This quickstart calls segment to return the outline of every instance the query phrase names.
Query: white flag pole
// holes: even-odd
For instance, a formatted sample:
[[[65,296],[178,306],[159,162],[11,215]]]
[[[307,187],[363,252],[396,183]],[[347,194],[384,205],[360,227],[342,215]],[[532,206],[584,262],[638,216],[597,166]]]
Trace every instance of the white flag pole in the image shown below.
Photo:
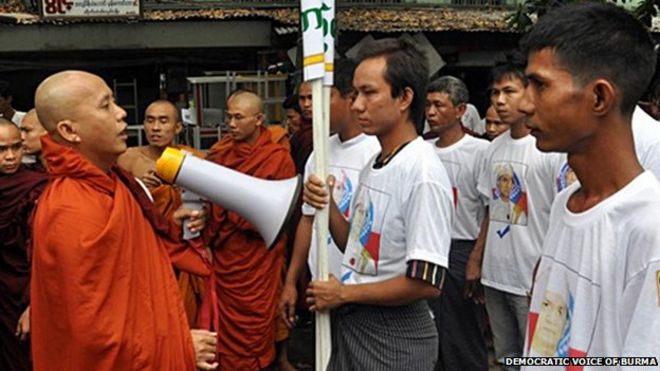
[[[316,174],[325,181],[328,175],[329,104],[330,93],[328,86],[324,89],[323,85],[327,80],[325,71],[328,58],[326,54],[327,50],[334,51],[334,36],[331,44],[327,45],[324,34],[334,34],[334,1],[310,0],[301,0],[301,24],[303,32],[304,78],[306,82],[311,80],[312,90],[313,130],[314,151]],[[326,371],[331,351],[331,332],[329,311],[316,312],[316,339],[315,343],[316,355],[315,367],[317,371]],[[315,212],[316,239],[318,255],[317,266],[319,280],[328,281],[327,247],[329,222],[329,207]],[[326,16],[330,7],[333,11],[329,22]],[[330,63],[334,60],[331,54]]]

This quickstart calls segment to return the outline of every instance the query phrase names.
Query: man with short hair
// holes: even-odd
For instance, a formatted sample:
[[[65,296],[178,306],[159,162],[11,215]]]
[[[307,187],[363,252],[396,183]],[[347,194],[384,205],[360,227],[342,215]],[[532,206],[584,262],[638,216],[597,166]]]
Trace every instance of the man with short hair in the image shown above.
[[[471,273],[467,280],[480,278],[484,288],[485,301],[493,334],[496,359],[499,363],[506,357],[514,357],[522,354],[528,309],[528,294],[531,287],[533,269],[540,256],[544,236],[547,230],[550,208],[556,192],[556,179],[565,160],[563,155],[542,153],[535,147],[535,139],[526,125],[528,117],[518,109],[523,98],[527,81],[523,73],[522,66],[511,60],[494,68],[491,99],[502,121],[510,125],[510,129],[492,141],[484,155],[484,163],[478,183],[478,189],[489,201],[489,210],[482,227],[483,231],[467,263],[466,271]],[[514,365],[509,369],[518,369]]]
[[[126,112],[116,104],[110,87],[98,76],[83,71],[63,71],[50,76],[36,90],[35,104],[39,120],[50,134],[42,137],[42,153],[47,163],[51,181],[43,193],[34,216],[33,231],[33,258],[31,287],[32,353],[35,370],[79,370],[158,369],[177,370],[214,369],[215,335],[206,331],[190,331],[172,267],[207,276],[210,270],[201,256],[181,239],[181,227],[161,217],[143,189],[132,176],[115,165],[117,159],[126,149]],[[199,212],[181,209],[172,216],[179,222],[190,217],[188,227],[195,232],[204,225]]]
[[[485,121],[485,132],[482,137],[487,140],[491,141],[510,129],[510,126],[501,120],[498,114],[494,105],[490,105],[486,112]]]
[[[442,294],[439,298],[428,300],[435,315],[435,320],[439,335],[439,354],[437,370],[488,370],[488,360],[486,348],[481,329],[484,318],[484,308],[470,298],[464,298],[465,284],[466,264],[478,238],[480,225],[485,211],[484,201],[476,187],[482,164],[484,152],[489,145],[488,141],[465,134],[461,125],[461,118],[465,111],[469,96],[468,88],[461,80],[452,76],[443,76],[429,84],[426,97],[426,117],[431,129],[438,135],[438,140],[429,140],[448,173],[452,188],[455,213],[451,233],[451,244],[449,256],[449,268]]]
[[[40,137],[48,133],[47,132],[39,121],[35,109],[32,109],[27,112],[22,121],[20,129],[23,147],[23,152],[25,156],[31,156],[35,159],[34,164],[30,165],[30,168],[36,171],[46,172],[46,164],[41,155],[41,144]]]
[[[342,277],[331,276],[329,281],[313,281],[307,291],[307,302],[313,311],[334,309],[332,353],[328,370],[411,369],[432,371],[437,361],[438,335],[426,300],[440,294],[447,268],[452,218],[451,186],[446,171],[431,146],[418,136],[423,128],[428,65],[423,53],[407,40],[395,39],[381,39],[367,45],[361,50],[353,81],[356,95],[352,108],[364,133],[377,136],[382,148],[381,152],[370,161],[360,174],[360,185],[352,201],[352,217],[349,225],[331,196],[334,180],[331,176],[328,191],[324,181],[312,175],[306,183],[304,201],[318,209],[328,206],[330,210],[330,233],[337,246],[344,251]]]
[[[25,112],[15,110],[12,105],[13,101],[13,94],[10,83],[6,81],[0,81],[0,116],[5,118],[9,120],[19,127],[25,114]]]
[[[644,171],[636,155],[631,122],[636,103],[651,79],[656,61],[653,38],[642,24],[626,11],[612,4],[580,3],[565,6],[543,16],[520,43],[529,59],[525,73],[530,82],[525,100],[519,108],[530,117],[529,124],[539,150],[567,152],[569,165],[580,180],[558,195],[552,207],[550,225],[536,273],[524,351],[526,356],[563,357],[654,357],[655,364],[660,361],[660,255],[660,186],[651,171]],[[646,368],[631,365],[615,367],[622,370],[641,370]],[[601,370],[604,366],[586,366],[583,370]],[[548,369],[528,366],[525,370]]]
[[[294,135],[301,127],[303,118],[302,117],[302,113],[299,104],[299,99],[296,93],[288,96],[282,104],[282,106],[285,110],[285,118],[284,123],[290,136]]]
[[[363,134],[354,114],[351,110],[354,92],[352,82],[355,66],[355,62],[348,60],[339,60],[335,62],[334,85],[331,90],[330,107],[330,129],[333,134],[329,140],[329,172],[336,180],[333,198],[338,204],[341,213],[348,220],[351,213],[350,204],[359,184],[359,173],[378,151],[380,147],[376,138]],[[294,325],[296,304],[298,295],[296,285],[307,264],[314,279],[318,279],[316,260],[318,255],[314,223],[315,209],[304,203],[302,209],[303,215],[297,227],[293,251],[280,304],[281,314],[290,328]],[[328,256],[329,272],[336,277],[340,277],[343,254],[331,238],[328,244]],[[315,157],[313,151],[306,163],[305,179],[315,173]]]
[[[282,238],[269,250],[255,226],[235,213],[227,211],[217,204],[212,206],[212,217],[204,236],[213,253],[218,303],[218,337],[217,360],[222,370],[260,370],[269,367],[275,359],[275,334],[277,314],[277,302],[282,283],[281,279],[285,261],[284,251],[286,239]],[[231,94],[227,99],[226,120],[230,132],[211,148],[207,156],[208,160],[248,175],[263,179],[276,180],[286,179],[295,176],[295,168],[289,152],[282,146],[272,142],[271,132],[264,127],[264,116],[261,99],[252,92],[241,90]]]
[[[29,289],[30,277],[30,252],[29,243],[31,231],[29,220],[37,199],[47,184],[46,174],[28,170],[21,163],[21,133],[14,123],[4,118],[0,118],[0,206],[0,268],[0,290],[3,294],[0,303],[0,369],[10,371],[32,371],[28,335],[30,331]]]

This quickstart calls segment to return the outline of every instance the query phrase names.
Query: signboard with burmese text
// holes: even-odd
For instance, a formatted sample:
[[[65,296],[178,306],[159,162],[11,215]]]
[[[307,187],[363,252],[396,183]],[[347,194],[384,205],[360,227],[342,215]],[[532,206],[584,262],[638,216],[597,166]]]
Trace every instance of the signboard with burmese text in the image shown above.
[[[141,16],[141,0],[40,0],[41,10],[42,17],[48,19],[67,19],[114,18],[136,18]]]

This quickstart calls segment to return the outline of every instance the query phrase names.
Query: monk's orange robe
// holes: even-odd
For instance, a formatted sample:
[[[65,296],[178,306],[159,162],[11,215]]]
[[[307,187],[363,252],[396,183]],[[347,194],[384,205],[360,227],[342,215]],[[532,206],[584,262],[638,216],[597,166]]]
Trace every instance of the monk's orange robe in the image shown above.
[[[265,243],[254,226],[236,214],[214,205],[212,209],[212,217],[204,234],[213,251],[218,303],[218,361],[222,370],[259,370],[269,365],[275,358],[275,329],[276,307],[284,262],[284,238],[280,240],[272,250],[267,250]],[[295,175],[295,167],[288,151],[283,147],[272,142],[270,131],[263,129],[255,145],[233,141],[230,137],[225,138],[210,149],[207,159],[227,167],[258,178],[273,180],[286,179]],[[260,205],[253,205],[258,210]]]
[[[188,321],[191,327],[196,328],[198,323],[198,317],[199,307],[202,301],[206,284],[202,278],[185,272],[179,272],[178,277],[178,281],[185,310]],[[174,212],[180,208],[182,204],[181,195],[181,189],[177,186],[166,184],[162,184],[155,187],[148,187],[153,199],[155,208],[168,220],[171,220]],[[118,158],[118,165],[139,178],[150,171],[156,172],[156,161],[149,157],[145,150],[146,146],[130,148]],[[176,144],[171,146],[200,158],[204,158],[205,154],[199,150],[180,144]]]
[[[277,125],[271,125],[267,127],[271,134],[271,138],[273,142],[281,145],[286,149],[290,151],[291,145],[289,139],[288,131],[281,126]]]
[[[100,371],[123,370],[195,370],[195,355],[172,264],[200,275],[209,275],[209,270],[199,254],[180,240],[180,228],[166,221],[155,209],[133,177],[117,167],[107,173],[94,166],[73,149],[58,144],[46,135],[42,140],[42,150],[52,179],[38,203],[33,226],[33,264],[31,289],[32,350],[35,370],[91,370]]]

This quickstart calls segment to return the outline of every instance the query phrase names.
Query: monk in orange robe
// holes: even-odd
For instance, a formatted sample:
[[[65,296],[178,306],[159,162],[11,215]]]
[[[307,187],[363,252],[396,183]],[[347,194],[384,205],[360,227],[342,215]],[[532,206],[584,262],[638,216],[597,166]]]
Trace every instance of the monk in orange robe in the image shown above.
[[[180,208],[182,204],[180,187],[162,182],[156,175],[156,162],[166,147],[174,147],[202,158],[206,155],[202,152],[182,144],[174,144],[175,138],[181,131],[183,127],[176,106],[167,100],[157,100],[149,105],[145,112],[145,118],[143,123],[148,145],[129,148],[117,160],[118,165],[140,180],[148,187],[157,210],[167,219],[171,219],[174,212]],[[184,272],[179,272],[178,280],[185,309],[189,324],[193,327],[197,327],[199,306],[203,298],[205,283],[203,278]]]
[[[51,76],[39,84],[35,99],[37,114],[50,135],[42,137],[42,151],[51,179],[38,204],[33,223],[33,257],[31,291],[32,349],[34,369],[39,370],[177,370],[214,369],[215,335],[207,331],[189,329],[172,266],[201,275],[209,275],[209,270],[200,254],[181,241],[181,228],[164,219],[155,209],[142,188],[133,177],[115,165],[118,156],[126,150],[126,112],[114,103],[111,89],[97,76],[82,71],[64,71]],[[198,212],[182,209],[173,216],[178,220],[189,218],[188,228],[200,230],[204,223]]]
[[[29,295],[30,269],[29,238],[30,234],[29,219],[37,199],[47,184],[47,174],[31,171],[21,164],[22,151],[21,134],[17,126],[10,121],[0,117],[0,206],[0,268],[0,360],[0,371],[28,371],[32,369],[30,358],[29,340],[27,338],[30,326]]]
[[[271,365],[275,357],[275,330],[277,295],[282,282],[281,277],[284,261],[284,239],[279,240],[270,251],[254,226],[236,214],[214,204],[208,228],[203,232],[213,252],[218,302],[218,361],[222,370],[261,370]],[[258,178],[274,180],[290,178],[295,175],[295,168],[289,153],[285,148],[272,142],[270,131],[262,128],[264,118],[260,98],[253,93],[243,91],[232,94],[227,101],[226,118],[230,134],[210,149],[207,159],[227,167]]]

